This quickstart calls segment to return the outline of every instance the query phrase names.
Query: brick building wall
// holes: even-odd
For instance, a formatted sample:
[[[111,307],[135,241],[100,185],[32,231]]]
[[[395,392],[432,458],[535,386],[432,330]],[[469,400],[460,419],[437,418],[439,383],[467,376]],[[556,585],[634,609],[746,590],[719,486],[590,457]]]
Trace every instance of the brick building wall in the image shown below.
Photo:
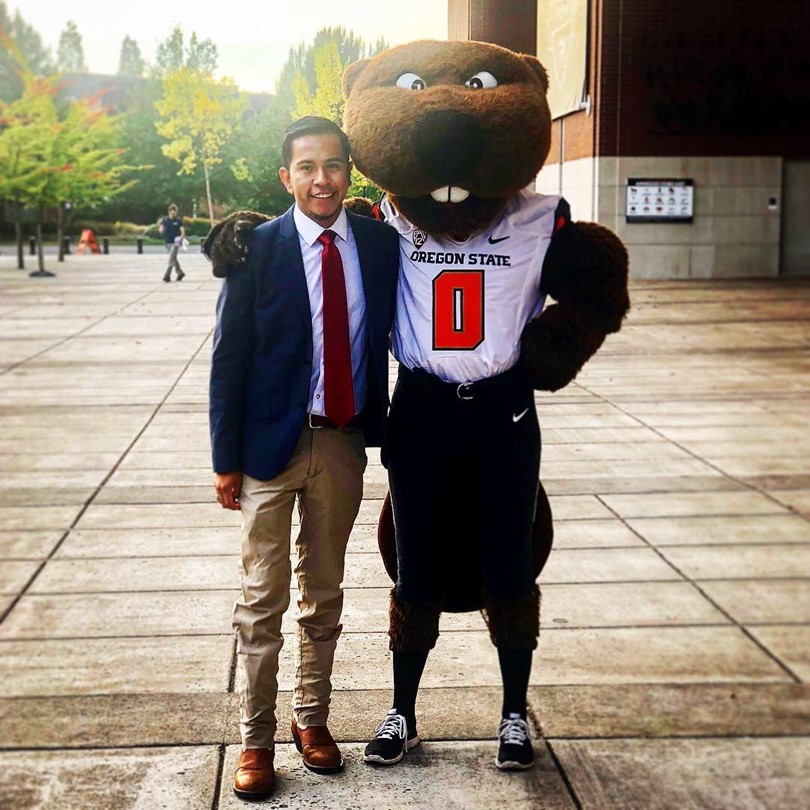
[[[510,0],[506,2],[499,0],[468,0],[469,18],[469,39],[494,43],[518,52],[536,54],[536,34],[537,0]]]
[[[539,191],[566,194],[576,218],[597,220],[616,230],[629,246],[633,276],[662,278],[687,277],[768,276],[779,274],[781,254],[810,256],[810,238],[800,223],[810,214],[810,191],[795,188],[810,157],[810,51],[804,41],[810,28],[810,3],[805,0],[773,0],[766,4],[750,4],[737,0],[685,0],[669,4],[645,0],[589,0],[588,90],[592,107],[554,120],[549,158],[536,183]],[[502,0],[450,0],[450,31],[459,8],[465,10],[467,38],[494,42],[523,52],[536,52],[536,23],[545,3]],[[624,215],[627,179],[632,177],[691,178],[695,184],[695,216],[693,224],[627,224]],[[803,243],[782,246],[784,233]],[[782,197],[793,200],[790,208],[783,218]]]
[[[749,3],[738,0],[682,0],[677,3],[662,3],[645,0],[601,0],[602,43],[598,100],[600,125],[598,155],[679,155],[770,155],[786,157],[810,157],[810,56],[807,37],[810,32],[810,4],[804,0],[772,0],[766,3]]]

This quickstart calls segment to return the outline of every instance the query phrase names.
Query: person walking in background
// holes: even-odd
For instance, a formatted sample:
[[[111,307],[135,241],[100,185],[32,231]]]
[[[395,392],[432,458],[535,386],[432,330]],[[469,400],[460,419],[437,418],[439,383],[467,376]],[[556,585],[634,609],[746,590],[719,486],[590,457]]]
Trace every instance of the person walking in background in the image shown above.
[[[178,207],[172,203],[168,208],[167,215],[160,220],[159,231],[164,237],[166,249],[169,254],[168,266],[163,277],[164,282],[170,282],[172,269],[176,271],[177,281],[181,281],[185,275],[178,261],[178,252],[186,236],[182,220],[178,215]]]
[[[361,503],[367,445],[385,447],[384,423],[388,400],[388,337],[392,320],[399,263],[399,242],[395,230],[378,221],[346,212],[342,206],[350,181],[349,145],[344,133],[330,120],[309,116],[289,125],[282,146],[281,181],[296,202],[285,214],[254,229],[246,263],[228,273],[219,296],[211,368],[209,402],[215,491],[222,508],[242,510],[241,593],[233,612],[240,676],[240,728],[243,748],[234,775],[234,790],[241,798],[260,799],[270,795],[275,785],[274,762],[278,659],[283,642],[280,623],[290,601],[290,543],[292,512],[297,498],[300,518],[296,568],[298,588],[292,735],[306,767],[320,774],[342,771],[343,759],[328,729],[331,677],[343,603],[342,584],[346,544]]]

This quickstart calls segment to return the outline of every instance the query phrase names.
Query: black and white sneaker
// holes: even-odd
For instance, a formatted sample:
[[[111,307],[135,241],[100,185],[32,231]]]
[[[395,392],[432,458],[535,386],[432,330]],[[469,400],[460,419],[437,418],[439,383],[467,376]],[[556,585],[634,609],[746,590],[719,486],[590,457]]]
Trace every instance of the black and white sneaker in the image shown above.
[[[391,709],[375,731],[375,738],[367,744],[364,754],[364,761],[370,763],[390,765],[401,761],[407,751],[419,745],[421,741],[415,729],[409,732],[405,718],[401,715],[396,713],[396,709]]]
[[[502,719],[498,730],[499,746],[496,762],[498,768],[504,770],[525,770],[531,768],[534,763],[534,756],[529,727],[526,721],[517,714],[510,714],[508,718]]]

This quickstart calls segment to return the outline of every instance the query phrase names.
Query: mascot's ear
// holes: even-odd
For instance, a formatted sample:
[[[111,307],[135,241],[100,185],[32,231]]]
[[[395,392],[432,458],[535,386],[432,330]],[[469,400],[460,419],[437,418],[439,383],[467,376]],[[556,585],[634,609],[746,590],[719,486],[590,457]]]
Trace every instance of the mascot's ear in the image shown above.
[[[349,65],[344,71],[342,79],[342,88],[344,97],[347,99],[354,85],[354,84],[361,74],[370,60],[368,59],[363,59]]]
[[[540,81],[543,86],[545,92],[549,91],[548,90],[549,83],[547,71],[536,57],[526,54],[521,54],[521,57]]]

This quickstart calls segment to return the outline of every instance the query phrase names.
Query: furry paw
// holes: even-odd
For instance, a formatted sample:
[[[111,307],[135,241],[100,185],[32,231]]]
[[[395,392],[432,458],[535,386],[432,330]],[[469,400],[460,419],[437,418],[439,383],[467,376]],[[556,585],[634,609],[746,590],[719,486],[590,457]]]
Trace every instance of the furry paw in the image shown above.
[[[209,232],[202,246],[202,252],[212,263],[212,270],[214,277],[225,278],[231,270],[243,266],[248,253],[248,245],[253,229],[264,222],[269,221],[272,217],[256,212],[248,211],[236,211],[217,223]]]

